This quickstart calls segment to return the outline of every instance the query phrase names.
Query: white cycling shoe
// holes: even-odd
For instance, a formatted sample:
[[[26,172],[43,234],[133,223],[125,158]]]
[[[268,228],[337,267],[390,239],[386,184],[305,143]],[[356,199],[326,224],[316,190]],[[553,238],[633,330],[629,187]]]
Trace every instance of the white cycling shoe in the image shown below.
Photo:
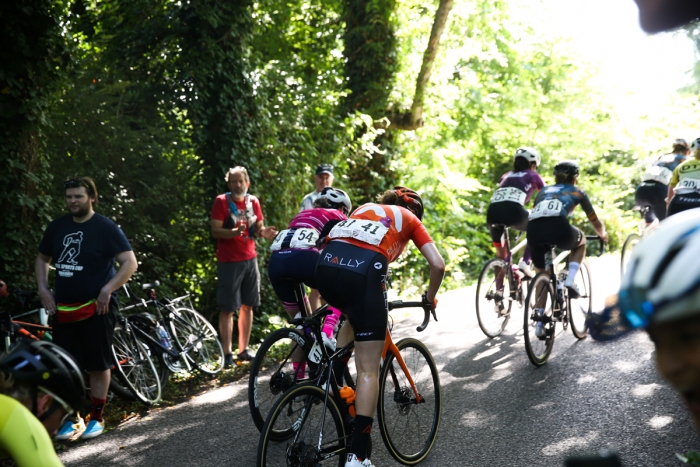
[[[534,278],[535,274],[534,272],[526,262],[522,260],[518,263],[518,270],[530,278]]]
[[[348,454],[347,460],[345,464],[345,467],[375,467],[368,458],[363,461],[361,463],[355,454]]]

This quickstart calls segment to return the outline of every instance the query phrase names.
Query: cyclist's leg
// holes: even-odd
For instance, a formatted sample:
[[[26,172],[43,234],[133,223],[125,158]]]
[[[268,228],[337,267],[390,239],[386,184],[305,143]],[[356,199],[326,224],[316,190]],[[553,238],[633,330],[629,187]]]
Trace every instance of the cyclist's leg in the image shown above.
[[[644,182],[638,186],[635,192],[635,205],[641,207],[646,207],[650,208],[645,214],[645,222],[647,227],[648,227],[657,220],[657,216],[660,212],[664,212],[662,219],[665,218],[665,203],[664,199],[666,195],[666,190],[665,186],[657,182]],[[661,194],[659,200],[659,191],[658,186],[661,186],[663,191]]]
[[[296,270],[295,265],[300,265],[304,264],[293,260],[300,259],[297,251],[287,250],[273,252],[271,256],[268,268],[268,275],[273,289],[278,297],[282,302],[283,306],[288,314],[292,319],[305,312],[304,305],[306,298],[305,292],[302,288],[303,297],[296,296],[300,291],[299,283],[304,282],[296,277]],[[315,268],[315,260],[313,264]]]
[[[504,211],[506,209],[502,206],[508,203],[496,203],[489,205],[487,212],[486,219],[493,245],[496,251],[496,257],[500,259],[506,259],[508,252],[506,247],[503,243],[503,235],[505,230],[503,225],[507,225],[509,220],[508,217]]]
[[[585,259],[586,243],[586,237],[577,227],[569,226],[570,238],[562,243],[557,244],[558,248],[571,250],[569,256],[569,263],[568,274],[566,279],[564,285],[569,288],[571,294],[571,289],[574,285],[576,276],[580,268],[580,264]],[[577,296],[578,291],[576,291]]]

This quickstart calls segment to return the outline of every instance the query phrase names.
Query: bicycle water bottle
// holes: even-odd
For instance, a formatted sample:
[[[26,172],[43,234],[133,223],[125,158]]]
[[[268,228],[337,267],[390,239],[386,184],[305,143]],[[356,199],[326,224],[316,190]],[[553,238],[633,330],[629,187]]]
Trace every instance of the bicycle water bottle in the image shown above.
[[[347,386],[345,386],[340,389],[340,397],[345,400],[347,412],[354,418],[356,416],[354,402],[356,397],[355,392],[353,389]]]
[[[170,338],[167,332],[163,326],[159,323],[156,328],[159,338],[161,344],[164,348],[169,349],[171,348]]]

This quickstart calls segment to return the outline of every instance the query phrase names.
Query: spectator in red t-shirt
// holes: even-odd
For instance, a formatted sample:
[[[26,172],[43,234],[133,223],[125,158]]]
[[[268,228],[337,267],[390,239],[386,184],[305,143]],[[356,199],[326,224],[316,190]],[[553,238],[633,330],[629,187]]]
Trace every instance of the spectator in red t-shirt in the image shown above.
[[[224,350],[224,366],[227,368],[233,365],[232,348],[233,314],[238,310],[238,361],[251,361],[254,357],[248,349],[248,345],[253,321],[253,307],[260,305],[260,276],[257,261],[254,238],[255,234],[267,239],[274,239],[278,232],[275,227],[265,227],[259,200],[254,196],[247,193],[250,182],[247,170],[240,166],[229,169],[225,177],[230,192],[217,196],[214,202],[210,218],[212,236],[217,239],[217,267],[218,271],[217,302],[220,310],[219,323],[219,330]]]

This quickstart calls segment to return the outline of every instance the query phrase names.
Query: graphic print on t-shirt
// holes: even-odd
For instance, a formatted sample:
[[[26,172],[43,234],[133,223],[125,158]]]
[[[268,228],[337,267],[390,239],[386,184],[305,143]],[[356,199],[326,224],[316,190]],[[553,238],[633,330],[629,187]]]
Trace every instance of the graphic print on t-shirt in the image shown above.
[[[79,255],[81,250],[81,246],[83,239],[83,231],[79,231],[65,236],[62,242],[64,248],[56,264],[58,275],[65,277],[73,277],[73,271],[80,271],[84,268],[78,265],[78,261],[76,259]]]

